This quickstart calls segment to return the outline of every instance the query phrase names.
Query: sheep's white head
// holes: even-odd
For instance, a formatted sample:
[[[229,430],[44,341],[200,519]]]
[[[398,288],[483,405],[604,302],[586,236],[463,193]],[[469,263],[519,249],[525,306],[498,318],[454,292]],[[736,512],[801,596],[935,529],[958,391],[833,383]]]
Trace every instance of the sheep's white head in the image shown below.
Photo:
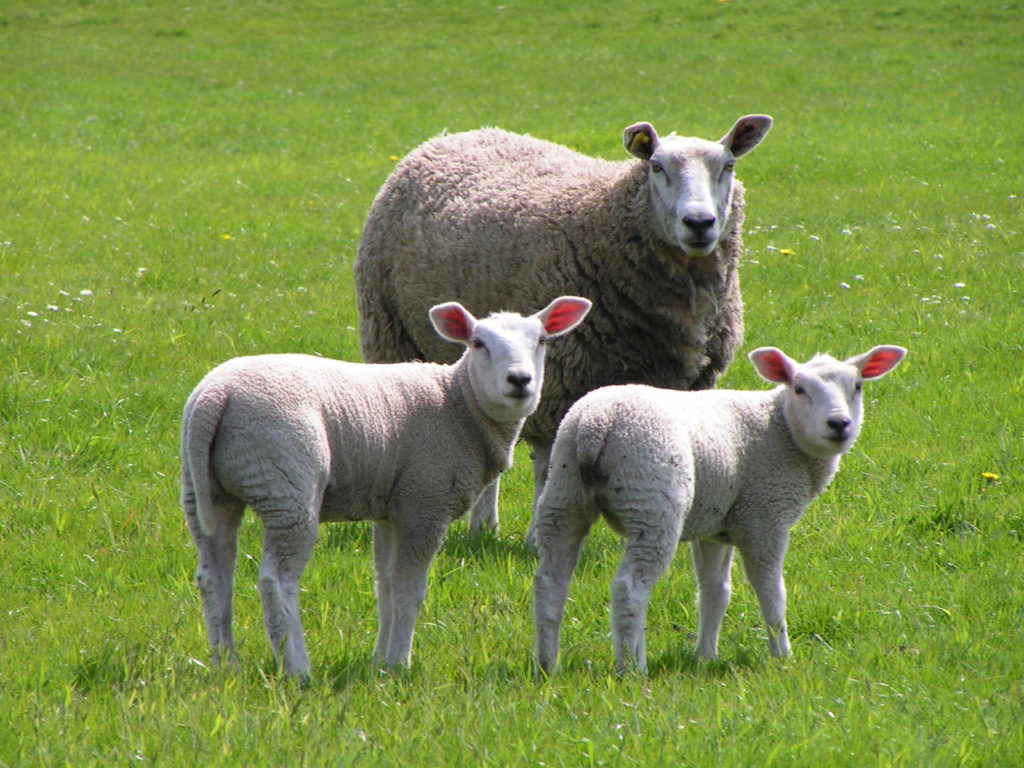
[[[591,309],[591,301],[582,297],[565,296],[554,300],[546,308],[528,317],[508,312],[495,313],[479,321],[457,301],[434,306],[429,312],[431,321],[439,335],[447,340],[467,345],[471,386],[481,407],[487,415],[496,421],[507,422],[525,419],[537,408],[543,381],[546,341],[572,331]]]
[[[861,385],[864,380],[880,378],[897,366],[906,354],[906,349],[898,346],[877,346],[866,353],[840,361],[828,355],[818,355],[803,365],[795,362],[778,349],[769,347],[755,349],[749,356],[758,373],[768,381],[786,385],[785,416],[791,433],[798,446],[810,456],[825,459],[844,453],[852,446],[860,430],[862,415]]]
[[[651,124],[642,122],[626,128],[623,136],[624,146],[629,153],[646,162],[653,219],[663,238],[694,258],[711,255],[721,239],[731,231],[729,217],[733,191],[733,172],[736,158],[748,153],[762,141],[772,124],[772,119],[764,115],[748,115],[740,118],[719,142],[696,138],[671,135],[661,139]]]

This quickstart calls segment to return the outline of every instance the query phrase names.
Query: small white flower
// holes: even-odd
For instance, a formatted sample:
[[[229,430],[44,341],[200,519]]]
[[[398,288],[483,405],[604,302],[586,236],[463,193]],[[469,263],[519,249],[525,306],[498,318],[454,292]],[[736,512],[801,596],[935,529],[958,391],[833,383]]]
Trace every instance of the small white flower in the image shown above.
[[[953,287],[959,289],[965,288],[966,284],[963,282],[956,282],[958,283],[954,283]]]
[[[851,288],[850,284],[849,284],[845,282],[840,282],[840,286],[844,289],[849,289]]]
[[[848,228],[845,228],[840,231],[841,234],[846,235],[852,235],[852,231]]]
[[[93,295],[93,291],[89,289],[84,289],[80,291],[79,290],[79,295],[84,296],[89,296]]]

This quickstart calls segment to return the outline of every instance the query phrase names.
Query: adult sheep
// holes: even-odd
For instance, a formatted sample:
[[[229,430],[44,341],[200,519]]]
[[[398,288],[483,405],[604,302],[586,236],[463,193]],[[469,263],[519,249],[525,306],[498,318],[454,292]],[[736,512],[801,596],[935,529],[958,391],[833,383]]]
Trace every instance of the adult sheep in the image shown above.
[[[719,142],[658,134],[648,122],[626,127],[622,141],[634,160],[612,162],[582,155],[556,144],[491,128],[433,138],[402,159],[379,192],[368,215],[354,266],[363,357],[368,363],[413,360],[451,361],[455,356],[424,321],[428,307],[452,296],[476,313],[493,306],[516,311],[567,293],[591,298],[595,305],[587,326],[551,351],[542,402],[521,433],[532,448],[536,499],[542,489],[554,435],[563,415],[585,392],[609,384],[638,383],[677,389],[709,389],[726,368],[743,336],[743,312],[737,269],[742,248],[743,188],[733,175],[735,160],[757,147],[771,126],[770,116],[742,116]],[[497,527],[497,480],[472,510],[471,528]]]

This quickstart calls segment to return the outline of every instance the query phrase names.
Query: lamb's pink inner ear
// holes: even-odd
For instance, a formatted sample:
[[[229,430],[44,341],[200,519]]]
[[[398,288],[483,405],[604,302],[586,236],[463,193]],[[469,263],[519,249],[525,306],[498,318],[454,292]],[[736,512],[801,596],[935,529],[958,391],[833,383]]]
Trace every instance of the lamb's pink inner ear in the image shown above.
[[[790,371],[785,357],[777,350],[766,350],[755,353],[752,357],[758,372],[766,379],[773,382],[786,384],[790,382]]]
[[[588,312],[590,304],[573,299],[563,299],[556,304],[548,314],[544,323],[545,331],[550,334],[560,333],[574,326]]]
[[[471,335],[471,324],[470,319],[466,312],[459,306],[446,306],[435,309],[433,314],[435,321],[443,335],[453,340],[460,341],[468,341]]]
[[[898,350],[883,349],[871,355],[861,369],[861,374],[863,378],[868,379],[880,376],[890,371],[895,365],[899,363],[903,356]]]

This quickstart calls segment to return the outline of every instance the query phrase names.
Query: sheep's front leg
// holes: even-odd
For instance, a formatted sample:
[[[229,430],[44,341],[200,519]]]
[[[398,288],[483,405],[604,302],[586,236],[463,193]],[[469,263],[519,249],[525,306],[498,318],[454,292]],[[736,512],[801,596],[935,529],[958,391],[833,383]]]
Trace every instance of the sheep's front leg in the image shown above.
[[[500,478],[496,478],[493,482],[487,485],[472,507],[469,522],[470,533],[475,535],[481,533],[485,527],[493,531],[498,529],[499,522],[498,503]]]
[[[264,546],[259,578],[259,585],[263,606],[265,628],[272,647],[286,674],[308,677],[310,663],[304,639],[299,610],[299,580],[311,554],[316,539],[317,515],[310,510],[288,511],[260,515],[264,523]]]
[[[232,627],[232,609],[234,576],[237,548],[237,533],[242,519],[243,505],[236,503],[220,507],[216,510],[217,528],[209,536],[200,529],[193,497],[186,505],[186,518],[198,552],[198,560],[195,576],[195,581],[201,596],[205,624],[214,664],[218,664],[225,659],[231,663],[235,663]]]
[[[531,456],[533,463],[534,491],[534,499],[530,522],[524,542],[526,547],[532,552],[537,552],[537,535],[536,530],[538,518],[538,510],[541,497],[547,481],[552,449],[552,444],[538,444],[531,444]]]
[[[733,552],[733,546],[713,541],[697,540],[691,544],[693,562],[698,582],[699,616],[699,625],[696,651],[699,658],[715,658],[718,653],[718,641],[721,623],[731,596],[731,567]]]
[[[774,532],[763,532],[756,540],[740,546],[746,573],[757,595],[766,627],[770,652],[773,657],[785,657],[790,655],[790,647],[785,616],[786,612],[786,594],[783,577],[783,563],[788,543],[788,531]]]
[[[389,580],[391,587],[390,624],[387,642],[381,660],[385,666],[410,665],[414,630],[426,593],[429,570],[447,529],[447,523],[431,523],[419,518],[415,527],[397,526],[392,530],[391,554],[384,566],[389,570]]]
[[[375,647],[372,658],[374,664],[383,663],[386,653],[391,631],[393,610],[392,605],[392,597],[393,591],[391,561],[393,556],[394,534],[392,526],[386,522],[373,522],[373,548],[376,579],[376,590],[378,614],[378,629]]]

